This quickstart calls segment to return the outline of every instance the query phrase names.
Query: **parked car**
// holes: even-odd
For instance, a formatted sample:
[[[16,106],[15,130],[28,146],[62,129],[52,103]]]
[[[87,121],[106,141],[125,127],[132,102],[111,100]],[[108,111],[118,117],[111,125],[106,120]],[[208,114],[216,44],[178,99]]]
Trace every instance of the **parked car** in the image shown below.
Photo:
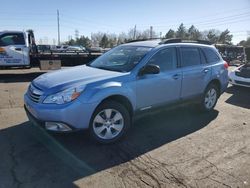
[[[70,46],[66,45],[57,45],[55,49],[53,50],[56,52],[63,52]]]
[[[126,133],[133,121],[132,120],[137,114],[146,112],[175,103],[181,103],[191,100],[200,105],[201,109],[205,111],[210,111],[215,107],[217,100],[227,87],[228,83],[228,66],[214,47],[210,45],[177,42],[153,40],[153,41],[134,42],[121,45],[114,48],[99,57],[90,64],[57,71],[44,74],[33,80],[24,96],[25,108],[28,116],[32,122],[37,123],[46,129],[51,131],[66,132],[81,129],[88,129],[93,138],[101,143],[110,143],[118,140]]]
[[[106,52],[110,50],[112,48],[104,48],[102,51],[105,53]]]
[[[37,48],[38,52],[50,52],[50,45],[37,45]]]
[[[56,45],[37,45],[37,48],[38,52],[50,52],[56,50]]]
[[[91,53],[103,53],[104,51],[104,49],[100,47],[90,47],[92,48],[87,48],[87,51]]]
[[[233,70],[234,71],[229,72],[229,83],[231,83],[233,85],[239,86],[250,87],[250,63],[246,64],[240,66]]]
[[[85,48],[81,46],[69,46],[64,50],[67,52],[86,52],[86,48]]]
[[[230,65],[237,65],[245,62],[245,48],[242,46],[235,45],[221,44],[215,44],[215,46],[218,50],[224,60]]]

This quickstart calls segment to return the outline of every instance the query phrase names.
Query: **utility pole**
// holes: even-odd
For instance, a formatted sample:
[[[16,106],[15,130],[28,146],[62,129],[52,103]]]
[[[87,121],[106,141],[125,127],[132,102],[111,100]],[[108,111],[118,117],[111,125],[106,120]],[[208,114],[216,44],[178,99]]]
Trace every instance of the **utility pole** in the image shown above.
[[[57,10],[57,19],[58,33],[58,45],[60,45],[60,29],[59,16],[59,10]]]
[[[153,37],[153,28],[154,27],[150,26],[150,39],[154,38]]]
[[[79,32],[76,28],[75,33],[75,39],[76,41],[79,37]]]
[[[136,24],[134,28],[134,33],[133,38],[135,41],[136,37]]]

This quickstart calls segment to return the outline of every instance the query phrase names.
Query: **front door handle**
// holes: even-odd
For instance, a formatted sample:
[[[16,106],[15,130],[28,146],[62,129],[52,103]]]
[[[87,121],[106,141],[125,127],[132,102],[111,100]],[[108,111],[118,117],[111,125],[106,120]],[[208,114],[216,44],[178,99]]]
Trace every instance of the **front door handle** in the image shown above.
[[[209,69],[204,69],[203,71],[204,73],[208,73],[209,71]]]
[[[20,48],[15,48],[16,51],[22,51],[22,49]]]
[[[180,74],[176,74],[171,77],[175,80],[179,79],[181,75]]]

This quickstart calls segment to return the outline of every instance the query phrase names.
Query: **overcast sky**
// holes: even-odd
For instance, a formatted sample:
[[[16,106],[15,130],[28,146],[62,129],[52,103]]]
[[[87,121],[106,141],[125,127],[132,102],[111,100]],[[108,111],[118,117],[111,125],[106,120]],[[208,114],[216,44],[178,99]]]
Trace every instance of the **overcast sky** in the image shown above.
[[[161,31],[163,35],[171,28],[176,30],[180,23],[184,23],[187,28],[194,24],[200,30],[217,29],[221,30],[229,29],[234,36],[233,41],[235,44],[244,39],[250,36],[250,0],[176,0],[172,1],[166,0],[88,0],[45,0],[41,1],[27,0],[5,0],[0,7],[0,20],[1,30],[22,30],[33,29],[37,42],[42,39],[45,42],[53,43],[53,39],[57,42],[57,23],[56,10],[60,10],[60,19],[61,41],[67,40],[70,35],[74,37],[76,28],[80,35],[90,36],[91,33],[100,31],[119,34],[121,32],[126,32],[136,24],[138,30],[148,29],[151,25],[158,35]]]

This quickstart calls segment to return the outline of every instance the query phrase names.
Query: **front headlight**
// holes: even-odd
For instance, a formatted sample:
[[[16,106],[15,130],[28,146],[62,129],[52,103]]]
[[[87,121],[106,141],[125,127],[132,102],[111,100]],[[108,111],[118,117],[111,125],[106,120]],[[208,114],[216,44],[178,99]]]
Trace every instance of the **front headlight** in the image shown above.
[[[58,104],[62,104],[67,103],[74,100],[80,96],[80,95],[83,91],[85,87],[86,86],[78,86],[80,87],[75,87],[67,89],[57,93],[47,96],[43,102],[44,103]]]

